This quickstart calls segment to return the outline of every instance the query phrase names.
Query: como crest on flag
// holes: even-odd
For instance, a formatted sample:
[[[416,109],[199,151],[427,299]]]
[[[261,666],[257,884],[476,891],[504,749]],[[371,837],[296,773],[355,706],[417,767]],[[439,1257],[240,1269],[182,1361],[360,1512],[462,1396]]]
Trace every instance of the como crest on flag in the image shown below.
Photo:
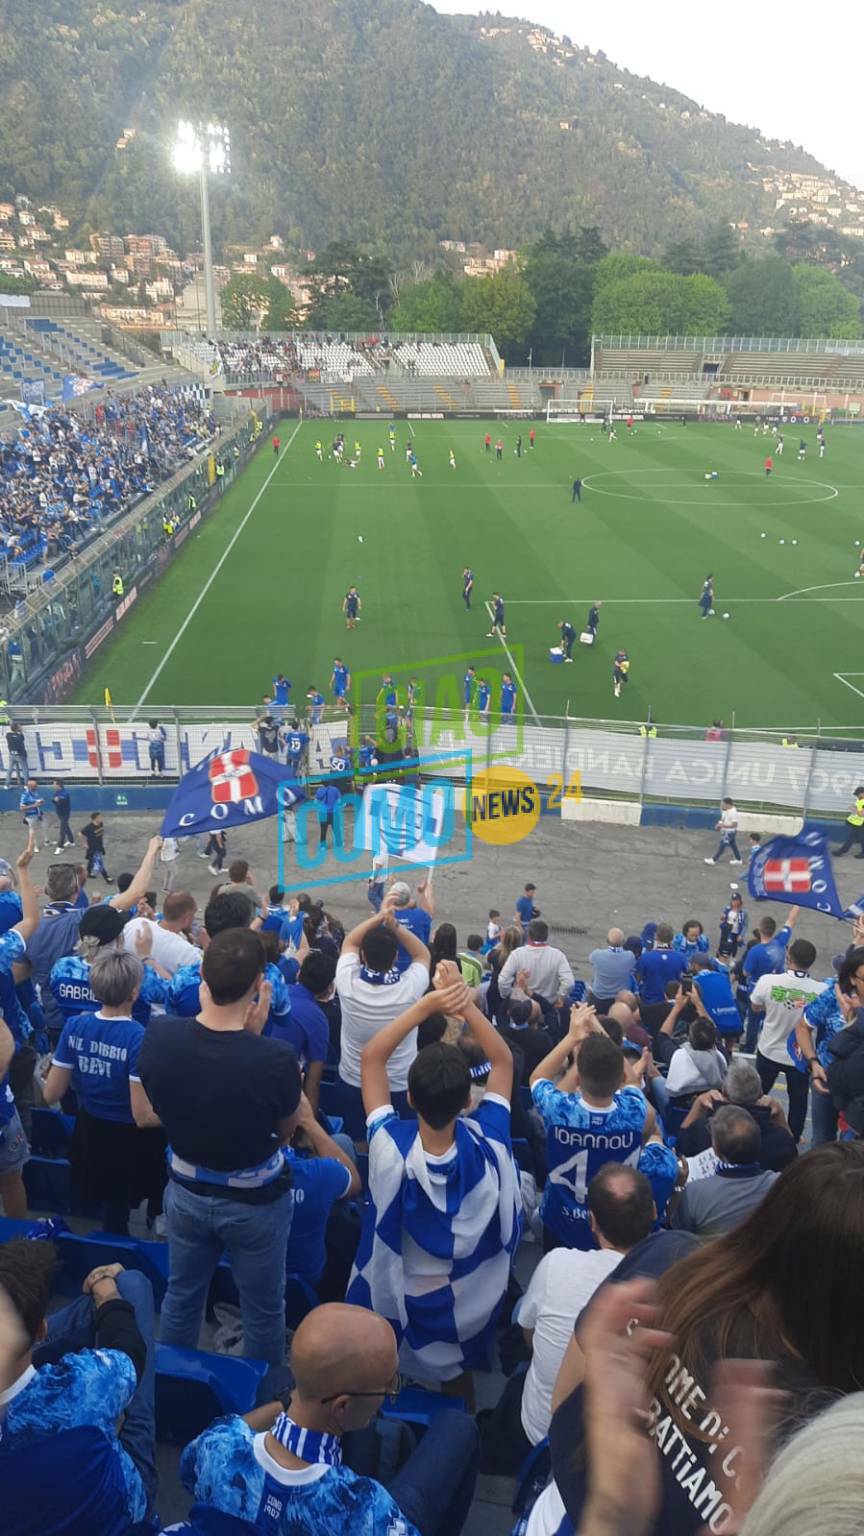
[[[250,764],[250,752],[245,749],[236,749],[219,754],[211,760],[208,770],[213,800],[215,804],[230,804],[253,798],[258,792],[258,781]]]
[[[774,837],[761,846],[751,859],[748,871],[748,887],[751,896],[757,900],[774,900],[787,898],[796,905],[814,909],[839,919],[851,919],[855,914],[855,908],[844,909],[838,895],[828,843],[823,833],[817,827],[805,826],[798,835]]]

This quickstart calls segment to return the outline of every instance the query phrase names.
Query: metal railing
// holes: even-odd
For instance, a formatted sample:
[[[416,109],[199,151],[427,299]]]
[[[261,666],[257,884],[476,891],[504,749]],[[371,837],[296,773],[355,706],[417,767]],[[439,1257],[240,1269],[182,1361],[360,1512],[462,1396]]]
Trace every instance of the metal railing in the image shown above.
[[[739,807],[768,816],[841,816],[847,814],[854,788],[864,780],[864,724],[826,729],[817,723],[785,731],[730,728],[716,733],[698,726],[549,716],[534,723],[486,723],[462,712],[416,710],[412,738],[421,759],[446,754],[439,772],[462,782],[509,767],[521,770],[561,800],[574,796],[649,806],[656,803],[715,808],[728,793]],[[144,713],[115,705],[111,710],[73,706],[14,707],[14,718],[23,724],[31,770],[68,779],[112,784],[145,783],[150,775],[146,721],[156,718],[166,729],[166,782],[173,781],[212,752],[234,747],[259,748],[252,706],[192,707],[148,703]],[[350,722],[343,713],[306,726],[310,739],[306,771],[321,774],[343,760],[362,739],[375,740],[382,722],[371,705]],[[5,742],[0,741],[0,770],[5,770]]]
[[[597,348],[665,351],[674,350],[716,353],[743,352],[813,353],[833,355],[839,357],[864,357],[864,340],[834,340],[823,338],[787,338],[744,336],[656,336],[635,334],[597,335],[592,337],[592,345]]]

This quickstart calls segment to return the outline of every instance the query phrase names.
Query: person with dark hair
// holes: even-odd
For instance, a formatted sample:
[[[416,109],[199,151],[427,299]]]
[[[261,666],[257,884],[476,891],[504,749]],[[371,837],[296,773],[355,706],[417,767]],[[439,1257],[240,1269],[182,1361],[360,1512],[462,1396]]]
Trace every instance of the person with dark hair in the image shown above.
[[[52,800],[58,820],[57,846],[55,850],[55,855],[60,855],[67,846],[74,846],[74,837],[70,826],[71,798],[62,780],[56,778],[53,782],[53,791]]]
[[[754,1117],[745,1109],[729,1104],[717,1109],[711,1120],[711,1145],[718,1162],[714,1174],[688,1182],[671,1214],[671,1226],[692,1232],[701,1237],[713,1237],[728,1231],[747,1218],[761,1202],[779,1175],[761,1167],[761,1133]]]
[[[89,820],[80,831],[81,842],[86,849],[86,866],[88,878],[98,874],[107,885],[113,883],[107,869],[105,861],[104,829],[104,821],[99,810],[90,813]]]
[[[476,1368],[488,1369],[495,1326],[507,1291],[511,1259],[520,1237],[521,1194],[511,1146],[510,1110],[513,1070],[511,1052],[476,1006],[454,962],[440,962],[434,990],[378,1031],[362,1052],[362,1083],[370,1149],[369,1197],[356,1264],[347,1299],[384,1315],[396,1332],[402,1368],[424,1381],[449,1382]],[[472,1081],[467,1056],[457,1047],[434,1042],[416,1055],[408,1074],[409,1099],[417,1121],[399,1120],[392,1107],[388,1077],[389,1058],[433,1011],[462,1019],[469,1034],[483,1050],[490,1067],[484,1098],[478,1109],[468,1114]],[[464,1390],[470,1399],[474,1385],[468,1377]]]
[[[831,1063],[830,1043],[835,1036],[855,1021],[857,1011],[864,1006],[864,946],[859,945],[848,950],[839,967],[836,982],[828,982],[817,998],[805,1006],[803,1014],[796,1026],[796,1042],[804,1064],[811,1077],[813,1091],[811,1099],[812,1137],[814,1145],[834,1140],[837,1134],[838,1112],[828,1085],[827,1070]]]
[[[439,961],[445,960],[457,963],[457,934],[455,926],[448,922],[442,922],[437,925],[429,946],[430,962],[430,977],[434,980],[436,969]]]
[[[764,1093],[769,1093],[779,1074],[785,1077],[789,1100],[789,1127],[796,1142],[800,1141],[806,1121],[809,1083],[808,1078],[790,1058],[788,1048],[789,1035],[796,1030],[808,1003],[814,1001],[823,990],[822,984],[810,976],[810,971],[816,959],[816,948],[808,939],[796,939],[787,949],[785,970],[761,975],[750,994],[749,1003],[751,1014],[765,1017],[758,1039],[756,1065]]]
[[[864,785],[859,784],[853,791],[853,807],[846,819],[847,831],[843,842],[832,851],[835,858],[845,855],[856,842],[859,850],[855,857],[864,859]]]
[[[666,1269],[657,1286],[648,1326],[658,1331],[650,1347],[648,1381],[650,1434],[659,1451],[660,1507],[655,1517],[639,1527],[648,1536],[695,1536],[707,1527],[737,1529],[744,1514],[736,1478],[755,1448],[751,1440],[740,1441],[734,1420],[727,1417],[713,1373],[721,1361],[771,1361],[770,1388],[784,1392],[781,1434],[785,1437],[820,1413],[839,1394],[857,1393],[864,1378],[864,1338],[847,1323],[858,1307],[864,1252],[864,1142],[849,1141],[819,1146],[787,1167],[746,1221]],[[575,1531],[581,1530],[586,1494],[584,1362],[580,1346],[584,1317],[570,1346],[557,1382],[550,1436],[554,1482]]]
[[[593,1251],[559,1248],[547,1253],[533,1273],[530,1284],[514,1311],[514,1319],[521,1327],[532,1353],[527,1372],[512,1375],[495,1409],[478,1416],[482,1439],[482,1471],[491,1473],[510,1474],[534,1446],[547,1437],[552,1416],[552,1396],[558,1372],[579,1317],[596,1290],[618,1267],[621,1257],[649,1236],[656,1212],[650,1181],[644,1174],[625,1164],[607,1163],[593,1176],[587,1192],[590,1225],[598,1247]]]
[[[239,1293],[246,1354],[281,1365],[285,1348],[285,1254],[292,1213],[290,1178],[283,1152],[296,1122],[302,1087],[295,1052],[282,1041],[261,1038],[270,1008],[270,985],[264,976],[264,957],[260,938],[243,927],[230,927],[212,937],[201,964],[200,1009],[196,1017],[153,1018],[139,1055],[137,1073],[167,1135],[169,1181],[165,1202],[170,1261],[169,1283],[161,1314],[162,1342],[196,1348],[209,1284],[223,1250],[227,1250]]]
[[[173,978],[180,966],[199,961],[200,951],[196,943],[192,942],[192,930],[198,907],[196,897],[190,891],[172,891],[164,897],[161,917],[157,922],[153,916],[137,915],[134,921],[128,924],[124,933],[124,944],[129,951],[151,959],[160,974]]]
[[[675,1048],[673,1043],[665,1082],[666,1094],[663,1099],[686,1099],[710,1089],[720,1089],[726,1072],[726,1059],[717,1046],[717,1032],[713,1021],[708,1017],[695,986],[689,998],[697,1012],[688,1027],[686,1040]],[[666,1038],[672,1034],[679,1011],[673,1008],[660,1030],[658,1038],[665,1046]],[[687,994],[680,988],[675,1000],[681,1007],[687,1002]]]
[[[241,885],[230,888],[224,887],[211,897],[204,914],[204,926],[209,940],[228,930],[249,928],[255,918],[255,909]],[[190,1017],[197,1015],[202,971],[202,951],[194,948],[189,960],[177,968],[170,982],[166,1007],[169,1013]],[[275,959],[269,959],[265,954],[264,975],[269,988],[269,1010],[264,1033],[269,1033],[276,1023],[286,1021],[291,1009],[286,981]]]
[[[539,1005],[527,994],[527,972],[520,972],[506,1006],[507,1022],[498,1026],[498,1032],[510,1047],[518,1064],[520,1082],[526,1086],[535,1067],[552,1051],[554,1043],[553,1037],[543,1025],[543,1015]]]
[[[14,1536],[23,1531],[152,1531],[156,1488],[155,1443],[155,1361],[153,1292],[147,1277],[116,1264],[100,1265],[85,1276],[80,1299],[48,1315],[59,1255],[53,1242],[19,1239],[0,1245],[0,1286],[21,1322],[24,1346],[9,1386],[0,1395],[3,1439],[0,1467],[4,1534]],[[21,1486],[21,1458],[31,1447],[39,1452],[40,1487]],[[54,1508],[56,1479],[61,1478],[63,1520]]]
[[[426,946],[398,919],[397,894],[390,890],[384,900],[380,913],[359,924],[345,938],[336,969],[336,989],[341,1005],[339,1079],[351,1093],[344,1092],[346,1130],[355,1140],[363,1139],[365,1123],[361,1085],[361,1053],[368,1042],[423,995],[429,984],[430,953]],[[388,1056],[387,1069],[391,1101],[398,1113],[408,1105],[408,1072],[416,1053],[416,1039],[410,1032]],[[401,973],[396,963],[399,944],[411,955],[411,965]]]
[[[587,1188],[594,1174],[608,1162],[639,1164],[644,1144],[655,1131],[655,1116],[642,1091],[632,1084],[641,1077],[648,1054],[626,1070],[622,1050],[603,1031],[591,1006],[575,1006],[571,1011],[569,1032],[531,1074],[532,1099],[546,1126],[548,1175],[540,1213],[546,1230],[547,1247],[560,1245],[588,1250],[595,1246],[587,1205]],[[565,1067],[571,1056],[575,1064]]]
[[[291,1012],[275,1019],[264,1031],[272,1037],[283,1040],[294,1048],[303,1074],[304,1092],[313,1109],[317,1111],[321,1079],[330,1044],[329,1021],[319,1004],[333,997],[336,963],[334,957],[312,948],[305,956],[300,967],[297,982],[286,987]]]
[[[498,989],[503,1000],[509,998],[520,972],[527,973],[524,990],[540,997],[555,1009],[562,1007],[572,988],[574,979],[572,968],[563,952],[548,942],[548,924],[541,917],[534,917],[528,924],[527,941],[511,951],[498,976]]]
[[[49,979],[49,987],[58,1011],[66,1023],[77,1015],[92,1012],[98,1003],[91,985],[91,967],[94,960],[105,952],[124,953],[124,931],[127,925],[127,915],[108,905],[99,904],[83,911],[79,926],[76,953],[62,957],[53,966]],[[164,1006],[168,993],[166,978],[152,961],[148,948],[146,964],[143,955],[137,956],[142,968],[142,975],[135,989],[132,1017],[145,1026],[149,1021],[153,1005]],[[145,926],[145,945],[150,938]]]
[[[246,897],[253,908],[253,916],[261,904],[251,873],[248,861],[238,857],[230,863],[228,870],[229,879],[225,884],[219,887],[215,894],[222,895],[229,895],[240,894]]]
[[[160,1214],[165,1180],[165,1139],[139,1078],[136,1066],[145,1031],[143,1022],[135,1019],[134,1006],[146,973],[141,961],[115,946],[104,946],[89,966],[88,988],[94,1010],[78,1011],[66,1023],[41,1090],[47,1107],[58,1104],[72,1085],[79,1104],[70,1151],[73,1184],[80,1199],[100,1202],[103,1230],[128,1236],[129,1211],[144,1199],[148,1201],[148,1222]]]

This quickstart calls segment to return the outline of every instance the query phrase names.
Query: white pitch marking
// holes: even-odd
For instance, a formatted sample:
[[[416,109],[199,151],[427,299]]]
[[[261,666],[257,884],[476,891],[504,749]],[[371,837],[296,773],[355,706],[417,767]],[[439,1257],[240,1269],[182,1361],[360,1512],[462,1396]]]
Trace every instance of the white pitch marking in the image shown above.
[[[536,724],[540,725],[540,720],[530,695],[513,657],[505,638],[498,632],[498,638],[506,654],[510,664],[511,672],[518,682],[523,692],[525,700]],[[488,601],[484,603],[491,623],[493,616],[493,609]]]
[[[144,689],[134,709],[130,722],[134,722],[137,714],[186,630],[256,508],[280,464],[280,459],[277,457],[271,470],[260,487],[249,508],[233,535],[156,669]],[[299,421],[285,446],[285,453],[289,449],[300,429],[303,421]]]
[[[841,674],[836,672],[832,675],[862,699],[864,699],[864,692],[848,680],[850,676],[860,677],[864,676],[864,673]]]

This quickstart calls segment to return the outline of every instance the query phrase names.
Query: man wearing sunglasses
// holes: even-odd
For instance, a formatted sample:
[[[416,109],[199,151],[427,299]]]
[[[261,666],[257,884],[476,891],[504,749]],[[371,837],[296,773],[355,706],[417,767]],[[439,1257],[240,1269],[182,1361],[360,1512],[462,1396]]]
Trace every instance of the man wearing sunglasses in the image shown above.
[[[473,1496],[478,1462],[478,1439],[475,1421],[456,1408],[439,1413],[418,1445],[386,1487],[371,1478],[355,1474],[343,1462],[343,1435],[367,1428],[385,1400],[397,1398],[400,1388],[396,1339],[390,1324],[368,1310],[340,1303],[320,1306],[307,1315],[294,1335],[291,1351],[292,1392],[244,1417],[220,1418],[185,1449],[181,1461],[181,1479],[197,1501],[191,1515],[191,1530],[206,1529],[206,1511],[214,1509],[274,1534],[303,1529],[320,1536],[341,1536],[354,1531],[374,1536],[460,1536]]]

